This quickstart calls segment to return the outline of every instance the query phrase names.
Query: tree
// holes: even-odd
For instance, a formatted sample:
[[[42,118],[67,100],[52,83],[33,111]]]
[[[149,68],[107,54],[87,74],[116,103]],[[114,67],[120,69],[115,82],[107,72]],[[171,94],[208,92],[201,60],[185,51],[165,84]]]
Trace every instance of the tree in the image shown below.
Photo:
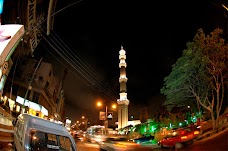
[[[170,110],[175,106],[185,106],[190,103],[196,103],[200,109],[200,105],[210,112],[213,125],[213,129],[218,128],[218,119],[224,100],[225,90],[227,89],[228,75],[228,44],[225,44],[225,40],[219,36],[223,33],[222,29],[217,28],[206,37],[202,29],[199,29],[194,38],[192,42],[187,42],[187,49],[183,51],[182,55],[172,67],[172,70],[169,76],[165,77],[164,81],[164,85],[161,89],[160,92],[166,96],[166,100],[164,104],[168,107],[166,108]]]

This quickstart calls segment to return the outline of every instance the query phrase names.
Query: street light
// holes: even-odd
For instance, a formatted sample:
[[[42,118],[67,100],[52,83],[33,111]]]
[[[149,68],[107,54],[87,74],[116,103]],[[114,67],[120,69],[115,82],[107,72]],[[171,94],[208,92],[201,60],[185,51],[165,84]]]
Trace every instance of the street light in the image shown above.
[[[105,116],[104,120],[105,120],[104,124],[105,128],[108,128],[108,106],[105,106]],[[102,103],[101,102],[97,102],[97,106],[101,107],[102,105]],[[114,109],[116,109],[116,105],[114,103],[111,107]]]
[[[87,117],[83,115],[81,118],[81,124],[78,120],[77,122],[80,127],[80,129],[85,130],[86,130],[88,125],[87,126],[88,122],[88,118]]]

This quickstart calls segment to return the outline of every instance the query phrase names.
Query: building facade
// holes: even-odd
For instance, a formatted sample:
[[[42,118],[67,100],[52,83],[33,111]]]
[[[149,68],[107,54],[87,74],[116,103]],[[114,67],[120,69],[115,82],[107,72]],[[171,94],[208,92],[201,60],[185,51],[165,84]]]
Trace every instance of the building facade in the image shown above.
[[[42,59],[38,60],[34,59],[29,59],[25,66],[21,66],[16,75],[11,74],[8,78],[4,91],[3,96],[6,96],[12,100],[9,101],[15,101],[15,104],[11,103],[12,106],[10,107],[13,112],[21,112],[25,112],[42,117],[47,116],[54,119],[63,120],[64,116],[64,92],[62,86],[62,81],[53,75],[53,71],[52,64],[44,62],[42,62]],[[29,104],[36,103],[40,108],[36,109],[30,107]],[[43,107],[46,111],[42,110]],[[14,85],[10,85],[11,82]],[[24,106],[24,111],[23,111],[22,111]]]
[[[53,27],[54,16],[50,16],[54,12],[57,0],[44,1],[42,0],[19,0],[15,2],[14,0],[4,0],[4,7],[3,11],[1,15],[1,25],[23,25],[23,36],[18,38],[18,41],[16,47],[12,46],[12,47],[8,53],[7,60],[7,66],[3,66],[1,63],[1,68],[5,67],[6,73],[1,79],[1,100],[4,101],[4,104],[9,104],[11,111],[19,113],[24,109],[24,111],[29,112],[38,116],[48,116],[60,119],[64,119],[64,94],[62,81],[55,77],[53,73],[52,65],[48,63],[43,62],[38,60],[31,59],[38,45],[42,39],[42,34],[44,33],[48,34]]]

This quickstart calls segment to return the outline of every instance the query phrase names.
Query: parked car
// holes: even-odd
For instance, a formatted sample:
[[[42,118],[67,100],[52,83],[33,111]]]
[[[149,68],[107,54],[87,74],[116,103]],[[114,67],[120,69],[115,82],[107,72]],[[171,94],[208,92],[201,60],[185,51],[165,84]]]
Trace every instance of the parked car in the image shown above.
[[[150,135],[144,135],[141,137],[133,139],[133,143],[134,142],[138,144],[151,143],[154,138],[154,136]]]
[[[179,149],[183,147],[185,145],[187,145],[193,143],[194,139],[199,135],[199,130],[197,129],[192,129],[188,127],[184,127],[186,128],[180,128],[173,130],[163,139],[158,142],[158,146],[159,145],[162,147],[160,148],[165,147],[170,147]]]

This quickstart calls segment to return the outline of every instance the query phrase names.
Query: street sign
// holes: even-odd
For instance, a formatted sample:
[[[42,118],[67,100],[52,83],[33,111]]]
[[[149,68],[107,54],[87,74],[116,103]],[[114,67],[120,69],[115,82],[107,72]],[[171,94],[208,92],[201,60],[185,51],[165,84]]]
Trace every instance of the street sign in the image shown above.
[[[108,120],[112,120],[113,118],[113,112],[108,112],[107,114],[107,118]]]
[[[101,111],[99,113],[99,119],[101,120],[105,120],[106,118],[106,113]]]

